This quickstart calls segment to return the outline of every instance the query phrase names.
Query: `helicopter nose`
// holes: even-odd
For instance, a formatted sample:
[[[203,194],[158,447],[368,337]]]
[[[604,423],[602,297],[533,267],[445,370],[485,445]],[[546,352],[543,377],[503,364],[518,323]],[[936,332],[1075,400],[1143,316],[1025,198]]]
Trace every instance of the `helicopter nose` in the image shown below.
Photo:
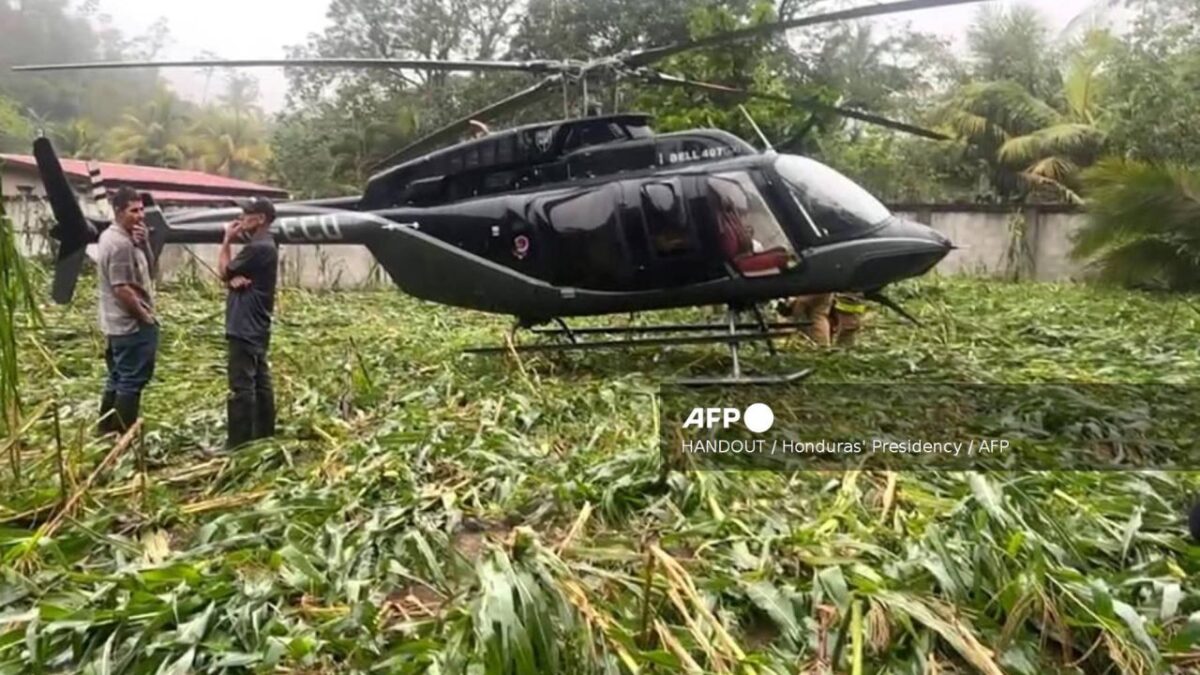
[[[882,237],[910,239],[927,242],[930,246],[943,251],[943,256],[955,248],[953,244],[946,236],[930,227],[919,222],[898,217],[894,217],[888,221],[882,229],[877,232],[877,236]]]
[[[851,285],[857,288],[880,288],[900,280],[923,275],[939,263],[954,249],[952,242],[942,234],[922,223],[898,217],[893,217],[871,233],[871,237],[862,242],[869,250],[858,261],[851,276]]]

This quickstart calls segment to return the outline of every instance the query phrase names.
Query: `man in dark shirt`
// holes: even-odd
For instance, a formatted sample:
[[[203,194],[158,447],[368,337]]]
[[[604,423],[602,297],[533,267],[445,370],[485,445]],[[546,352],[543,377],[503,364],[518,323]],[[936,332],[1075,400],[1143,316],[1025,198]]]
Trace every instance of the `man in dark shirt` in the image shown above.
[[[235,448],[249,441],[274,435],[275,417],[273,388],[267,359],[277,279],[278,251],[269,229],[276,216],[273,204],[265,199],[255,198],[243,206],[243,216],[227,226],[219,256],[219,274],[228,287],[226,311],[226,334],[228,345],[228,376],[230,393],[227,403],[227,449]],[[238,237],[248,242],[231,261],[231,246]]]

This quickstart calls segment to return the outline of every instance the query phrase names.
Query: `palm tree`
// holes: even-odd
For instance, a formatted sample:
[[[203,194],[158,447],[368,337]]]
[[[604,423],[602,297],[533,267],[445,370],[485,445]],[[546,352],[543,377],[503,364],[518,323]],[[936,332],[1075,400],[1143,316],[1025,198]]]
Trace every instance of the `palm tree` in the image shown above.
[[[993,185],[1001,195],[1022,197],[1043,187],[1073,203],[1083,203],[1079,193],[1079,170],[1098,160],[1106,143],[1099,104],[1104,94],[1103,65],[1112,43],[1108,34],[1094,33],[1088,36],[1083,45],[1072,54],[1063,77],[1063,87],[1058,107],[1036,97],[1020,84],[1007,80],[970,83],[954,94],[938,117],[956,135],[967,143],[972,155],[988,164]]]
[[[94,125],[87,119],[75,119],[63,125],[55,125],[52,133],[58,153],[62,156],[80,159],[98,159],[102,155],[101,138]]]
[[[1091,0],[1087,6],[1067,23],[1059,35],[1059,39],[1068,39],[1081,35],[1101,30],[1114,34],[1120,34],[1129,28],[1133,14],[1132,7],[1133,3],[1128,0]]]
[[[189,155],[188,148],[189,144],[187,118],[180,110],[180,103],[170,91],[161,89],[149,103],[141,114],[127,113],[123,116],[123,123],[113,130],[110,140],[115,155],[120,161],[138,164],[171,168],[183,168],[187,162]]]
[[[1101,280],[1132,286],[1152,287],[1175,291],[1200,291],[1200,171],[1179,166],[1159,165],[1119,158],[1106,158],[1082,173],[1088,195],[1089,223],[1076,234],[1072,254],[1076,259],[1089,260]]]
[[[0,93],[0,151],[27,151],[29,140],[34,134],[33,126],[29,120],[23,116],[18,105]]]
[[[1009,139],[999,150],[998,156],[1001,162],[1013,167],[1024,167],[1020,173],[1028,182],[1057,189],[1071,201],[1081,203],[1078,193],[1080,169],[1095,162],[1105,147],[1106,135],[1102,128],[1102,111],[1099,105],[1106,93],[1102,69],[1113,43],[1108,33],[1094,32],[1085,37],[1082,47],[1073,53],[1065,73],[1062,97],[1065,110],[1056,113],[1048,125],[1031,133]]]
[[[257,115],[261,114],[256,104],[259,94],[259,87],[258,80],[251,76],[234,73],[230,75],[227,80],[225,93],[220,97],[221,102],[233,112],[235,118],[240,118],[245,115]]]
[[[270,153],[261,123],[256,116],[243,113],[240,117],[215,110],[209,110],[193,129],[191,148],[197,169],[222,175],[244,179],[259,178],[264,170]]]

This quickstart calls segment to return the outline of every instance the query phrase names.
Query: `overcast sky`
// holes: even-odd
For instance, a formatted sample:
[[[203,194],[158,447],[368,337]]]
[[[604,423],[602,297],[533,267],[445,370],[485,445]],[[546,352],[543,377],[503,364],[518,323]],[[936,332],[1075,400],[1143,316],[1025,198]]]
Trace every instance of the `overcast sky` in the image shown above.
[[[168,21],[171,38],[158,57],[166,59],[192,59],[209,50],[222,58],[284,58],[284,46],[303,43],[309,33],[321,31],[325,25],[325,12],[330,0],[99,0],[99,11],[110,15],[127,35],[140,34],[160,16]],[[875,19],[881,23],[909,23],[917,30],[937,33],[960,40],[979,5],[1014,5],[1018,0],[993,0],[968,5],[904,13],[899,19]],[[1044,12],[1053,30],[1057,31],[1090,5],[1093,0],[1022,0]],[[270,111],[282,108],[287,83],[279,68],[246,68],[260,80],[263,107]],[[198,100],[205,94],[205,78],[200,73],[188,70],[175,70],[167,73],[180,94]],[[211,85],[215,92],[220,92],[220,82],[214,81]],[[799,35],[804,29],[796,29],[790,35]]]

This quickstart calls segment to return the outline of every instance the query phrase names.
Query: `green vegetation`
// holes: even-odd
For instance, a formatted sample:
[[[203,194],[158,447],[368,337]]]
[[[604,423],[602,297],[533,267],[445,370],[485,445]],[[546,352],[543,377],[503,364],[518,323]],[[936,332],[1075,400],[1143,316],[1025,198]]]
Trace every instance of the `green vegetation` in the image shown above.
[[[657,449],[656,382],[684,372],[715,372],[729,366],[720,347],[524,359],[468,357],[457,353],[465,345],[500,342],[508,326],[502,319],[422,304],[394,292],[282,293],[274,354],[283,436],[232,455],[211,454],[222,438],[224,379],[217,290],[194,286],[170,289],[160,300],[165,327],[159,373],[144,398],[148,427],[144,442],[110,456],[114,444],[89,438],[103,367],[91,314],[84,308],[46,308],[48,329],[23,335],[21,372],[28,399],[60,401],[58,427],[47,413],[25,435],[22,481],[4,477],[0,521],[0,673],[52,672],[73,665],[87,672],[467,672],[797,672],[929,672],[1039,673],[1150,672],[1189,664],[1200,636],[1197,553],[1183,538],[1180,517],[1196,482],[1192,475],[1155,472],[1048,473],[846,472],[664,473]],[[1196,384],[1200,366],[1200,311],[1183,299],[1084,287],[928,279],[897,293],[925,324],[917,330],[877,313],[855,351],[815,351],[798,343],[787,346],[784,367],[817,366],[820,382],[1100,382]]]
[[[0,198],[0,429],[9,453],[10,464],[14,477],[20,477],[19,448],[18,439],[22,424],[20,350],[20,317],[36,327],[41,322],[41,314],[35,293],[35,287],[29,272],[29,264],[21,254],[12,222],[5,212],[3,200]]]
[[[1153,165],[1145,162],[1112,158],[1103,161],[1085,173],[1084,179],[1093,195],[1093,216],[1087,226],[1078,233],[1074,252],[1077,257],[1093,259],[1100,280],[1163,290],[1195,292],[1200,289],[1200,175],[1197,171],[1173,165]]]
[[[104,364],[90,304],[39,308],[43,271],[23,265],[7,222],[0,219],[0,455],[0,673],[559,672],[1141,673],[1195,670],[1200,652],[1200,553],[1183,536],[1181,517],[1200,484],[1193,474],[1162,472],[680,472],[659,458],[661,379],[728,369],[720,347],[549,357],[466,357],[460,348],[504,339],[506,320],[417,302],[395,292],[281,293],[273,355],[282,435],[233,454],[222,454],[225,384],[221,294],[205,284],[175,285],[159,299],[165,326],[157,376],[143,398],[144,434],[133,444],[92,438]],[[817,156],[891,201],[1082,202],[1095,214],[1074,252],[1095,262],[1099,279],[1142,290],[925,278],[892,293],[923,320],[918,330],[878,313],[852,352],[786,344],[780,363],[754,353],[742,365],[777,370],[817,366],[813,382],[1197,385],[1200,374],[1200,306],[1190,296],[1200,285],[1200,135],[1200,14],[1191,0],[1146,0],[1125,33],[1053,36],[1035,9],[980,10],[962,59],[933,37],[903,28],[884,35],[865,24],[819,27],[801,44],[779,38],[676,55],[663,70],[719,83],[855,106],[952,132],[954,140],[935,143],[767,102],[746,105],[777,148]],[[169,36],[163,25],[144,36],[123,36],[88,3],[0,1],[0,151],[27,152],[35,130],[45,129],[63,155],[189,168],[281,184],[299,198],[355,193],[378,160],[424,133],[530,83],[520,75],[294,71],[288,109],[270,119],[258,107],[255,80],[236,74],[203,106],[182,100],[157,75],[12,74],[11,63],[151,57]],[[809,0],[726,3],[532,0],[525,11],[509,0],[334,0],[324,29],[295,55],[442,58],[588,58],[812,11]],[[759,143],[730,98],[667,90],[621,90],[621,107],[652,111],[663,130],[716,125]],[[1003,428],[1035,436],[1049,429],[1041,398]],[[1082,417],[1094,402],[1080,401],[1053,424],[1113,424]],[[491,125],[545,119],[557,100]],[[907,414],[905,406],[877,407],[877,417]],[[1098,0],[1091,17],[1112,9],[1116,0]]]

